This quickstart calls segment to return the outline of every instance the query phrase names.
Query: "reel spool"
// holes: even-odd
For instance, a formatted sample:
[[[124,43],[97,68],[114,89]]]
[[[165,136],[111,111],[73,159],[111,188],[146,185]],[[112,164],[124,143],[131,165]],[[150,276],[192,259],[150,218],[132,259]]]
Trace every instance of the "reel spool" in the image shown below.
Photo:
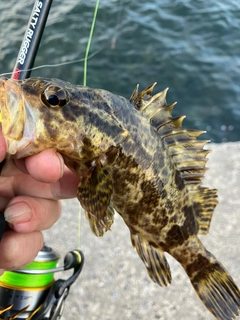
[[[70,252],[64,257],[64,265],[61,267],[56,267],[60,257],[51,247],[44,246],[39,252],[37,256],[33,262],[21,269],[12,271],[6,271],[0,278],[0,320],[11,319],[30,319],[34,320],[47,319],[60,319],[63,308],[63,303],[68,294],[70,286],[76,279],[81,272],[84,261],[82,252],[77,250]],[[56,281],[54,279],[54,273],[60,271],[68,270],[74,268],[73,275],[66,280],[60,279]]]

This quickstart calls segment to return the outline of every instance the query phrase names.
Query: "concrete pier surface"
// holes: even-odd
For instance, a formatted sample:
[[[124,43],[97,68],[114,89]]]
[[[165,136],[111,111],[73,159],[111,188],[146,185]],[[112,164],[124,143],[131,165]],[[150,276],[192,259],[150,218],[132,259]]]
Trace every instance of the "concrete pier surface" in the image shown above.
[[[80,232],[80,248],[85,256],[85,263],[82,273],[74,284],[66,301],[62,319],[67,320],[75,319],[84,320],[160,320],[211,320],[215,319],[207,310],[197,296],[191,284],[182,267],[170,256],[166,255],[171,268],[172,278],[172,285],[163,288],[152,282],[149,278],[142,262],[131,245],[128,229],[120,216],[116,213],[114,224],[111,231],[107,232],[102,238],[98,238],[93,235],[84,216],[82,214]],[[219,203],[213,216],[209,234],[200,238],[209,251],[213,253],[224,265],[240,287],[240,142],[233,143],[211,144],[207,146],[211,151],[207,165],[210,169],[206,173],[203,185],[218,189]],[[63,210],[61,218],[51,229],[44,232],[46,244],[51,246],[60,253],[62,257],[69,251],[78,248],[79,220],[78,216],[79,208],[78,200],[63,201]],[[61,273],[60,277],[66,276],[66,273]]]

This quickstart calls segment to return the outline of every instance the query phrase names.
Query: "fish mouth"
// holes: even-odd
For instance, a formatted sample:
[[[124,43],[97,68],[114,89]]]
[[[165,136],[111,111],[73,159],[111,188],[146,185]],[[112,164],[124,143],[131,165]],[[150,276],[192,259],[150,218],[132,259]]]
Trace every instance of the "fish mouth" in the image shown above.
[[[34,126],[34,121],[30,121],[29,114],[31,115],[31,107],[28,101],[25,99],[21,85],[21,81],[14,80],[10,79],[0,79],[0,109],[2,117],[2,132],[6,142],[7,149],[7,153],[17,158],[23,157],[27,154],[30,145],[33,140]]]

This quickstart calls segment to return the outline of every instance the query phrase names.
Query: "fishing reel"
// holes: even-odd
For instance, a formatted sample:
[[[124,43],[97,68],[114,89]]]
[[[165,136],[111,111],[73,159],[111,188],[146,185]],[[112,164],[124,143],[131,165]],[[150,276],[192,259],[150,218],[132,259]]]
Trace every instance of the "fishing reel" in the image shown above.
[[[83,253],[79,250],[68,252],[64,259],[64,265],[59,267],[57,265],[60,257],[53,249],[44,245],[44,246],[38,254],[34,261],[25,267],[14,271],[6,271],[0,278],[0,320],[24,319],[39,320],[45,320],[49,319],[54,320],[60,319],[63,311],[64,302],[69,293],[70,287],[80,274],[84,263],[84,258]],[[60,271],[64,271],[73,269],[73,273],[67,280],[59,279],[54,281],[54,273]]]

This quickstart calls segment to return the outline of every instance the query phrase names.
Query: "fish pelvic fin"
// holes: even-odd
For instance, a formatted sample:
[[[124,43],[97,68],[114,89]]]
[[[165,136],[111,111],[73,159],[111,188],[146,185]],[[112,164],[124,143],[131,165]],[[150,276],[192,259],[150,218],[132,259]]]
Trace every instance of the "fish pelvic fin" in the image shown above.
[[[169,265],[165,257],[163,252],[160,250],[155,248],[146,241],[143,240],[135,234],[131,234],[131,238],[132,244],[135,248],[139,256],[143,262],[147,270],[149,276],[152,280],[154,282],[161,286],[166,286],[171,283],[171,273]]]
[[[205,254],[198,254],[196,260],[189,265],[185,266],[185,270],[188,275],[197,294],[204,304],[215,317],[220,320],[229,320],[236,319],[240,314],[240,292],[234,281],[222,264],[209,252],[205,250]]]

